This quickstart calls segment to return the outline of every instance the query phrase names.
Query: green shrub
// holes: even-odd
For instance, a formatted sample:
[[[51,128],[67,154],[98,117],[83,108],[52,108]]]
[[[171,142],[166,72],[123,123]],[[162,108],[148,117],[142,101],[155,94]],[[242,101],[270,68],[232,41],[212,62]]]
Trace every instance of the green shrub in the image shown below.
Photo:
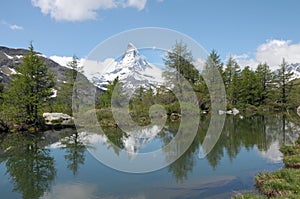
[[[296,146],[282,146],[280,149],[280,151],[285,155],[289,155],[287,156],[292,155],[300,154],[300,148]]]

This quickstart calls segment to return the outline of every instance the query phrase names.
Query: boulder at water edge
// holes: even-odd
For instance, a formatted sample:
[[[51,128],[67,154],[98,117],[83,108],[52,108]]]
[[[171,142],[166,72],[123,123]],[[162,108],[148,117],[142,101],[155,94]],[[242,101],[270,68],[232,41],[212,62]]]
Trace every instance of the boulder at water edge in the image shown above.
[[[48,125],[73,125],[74,123],[74,118],[66,114],[60,113],[43,113],[43,118],[45,119],[45,123]]]

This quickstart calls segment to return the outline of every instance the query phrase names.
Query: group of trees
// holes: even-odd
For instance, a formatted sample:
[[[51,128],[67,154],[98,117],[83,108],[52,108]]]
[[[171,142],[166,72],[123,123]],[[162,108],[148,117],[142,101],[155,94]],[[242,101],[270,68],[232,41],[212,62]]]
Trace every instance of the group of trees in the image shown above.
[[[275,107],[284,109],[299,106],[299,92],[300,88],[295,80],[291,82],[292,74],[288,69],[288,63],[283,59],[282,63],[279,70],[275,72],[270,71],[270,66],[266,63],[259,64],[254,71],[248,66],[242,69],[237,62],[231,56],[226,63],[222,63],[219,54],[214,50],[211,52],[206,61],[202,75],[195,67],[192,53],[184,43],[178,41],[174,46],[167,54],[164,60],[167,69],[163,75],[167,81],[167,84],[156,88],[146,88],[140,87],[130,101],[129,107],[133,115],[140,117],[147,114],[150,106],[154,104],[161,104],[165,106],[169,114],[176,112],[180,112],[180,108],[176,94],[183,95],[182,89],[186,88],[180,78],[184,78],[189,83],[197,97],[201,109],[209,110],[211,101],[206,81],[210,81],[214,82],[215,77],[213,73],[209,74],[212,68],[219,72],[225,85],[228,108],[236,107],[242,109],[256,109],[260,107],[274,108]],[[16,69],[17,73],[12,75],[10,84],[5,88],[1,87],[1,95],[0,99],[2,104],[1,119],[2,127],[10,123],[35,126],[43,123],[42,113],[48,111],[54,111],[61,112],[72,115],[72,96],[76,95],[76,91],[72,89],[76,83],[76,76],[83,71],[78,65],[77,58],[74,56],[72,60],[68,65],[70,69],[66,73],[66,81],[55,84],[55,80],[53,75],[49,70],[47,66],[37,54],[30,43],[28,54],[23,58],[22,62]],[[111,104],[111,97],[116,85],[120,83],[118,78],[113,81],[108,83],[107,90],[101,93],[97,105],[98,108],[109,108]],[[121,99],[122,88],[118,87],[117,98]],[[58,90],[58,94],[54,99],[53,95],[54,89]],[[208,73],[208,77],[204,82],[203,73]],[[174,88],[178,90],[174,94]]]
[[[76,78],[78,72],[82,72],[78,65],[77,58],[74,56],[72,61],[68,65],[70,69],[66,71],[66,81],[57,84],[54,76],[42,58],[35,52],[32,44],[30,44],[28,53],[22,60],[21,64],[16,66],[16,74],[11,75],[11,80],[8,86],[4,87],[1,85],[0,105],[1,105],[0,119],[1,123],[1,130],[20,130],[22,129],[27,130],[31,127],[35,127],[35,130],[43,126],[44,122],[42,115],[45,112],[52,112],[54,111],[66,113],[72,115],[72,102],[73,88]],[[58,94],[54,93],[58,90]]]
[[[219,54],[214,50],[210,53],[204,65],[204,69],[200,75],[193,65],[191,52],[187,50],[187,46],[180,42],[177,42],[165,59],[165,65],[168,67],[174,68],[189,81],[197,95],[201,108],[206,109],[210,109],[210,95],[207,88],[207,81],[212,81],[208,83],[212,83],[217,82],[213,78],[217,78],[214,72],[219,72],[223,80],[225,87],[228,108],[237,107],[243,110],[250,108],[255,109],[259,107],[276,108],[280,108],[284,110],[287,108],[293,108],[300,105],[297,92],[299,88],[298,84],[291,80],[293,73],[288,70],[288,64],[283,57],[283,60],[278,71],[272,72],[269,65],[266,63],[259,64],[255,70],[254,70],[247,66],[242,69],[240,65],[230,56],[226,64],[222,64]],[[202,75],[207,75],[206,81],[203,79]],[[189,62],[189,65],[184,62]]]
[[[284,58],[282,62],[278,71],[272,72],[269,65],[267,63],[259,64],[255,70],[253,70],[248,66],[241,70],[240,66],[238,64],[234,59],[230,57],[222,73],[224,81],[227,94],[228,105],[229,107],[236,106],[242,109],[246,109],[248,107],[256,108],[261,106],[271,108],[281,108],[284,110],[287,108],[293,108],[292,93],[293,87],[297,85],[291,80],[293,73],[288,71],[288,65]]]
[[[230,109],[234,107],[248,111],[256,111],[261,108],[261,110],[285,110],[289,108],[294,108],[300,105],[299,94],[300,88],[296,80],[292,80],[293,73],[288,70],[288,64],[283,57],[279,70],[275,71],[271,71],[270,66],[266,63],[260,63],[254,71],[248,65],[242,69],[235,59],[230,56],[225,64],[221,62],[220,55],[214,50],[210,53],[204,65],[204,69],[201,74],[196,68],[193,61],[192,53],[188,49],[186,45],[181,42],[177,42],[172,50],[168,52],[166,57],[164,58],[164,62],[168,70],[163,74],[166,80],[167,84],[158,88],[139,88],[131,101],[130,108],[134,114],[138,110],[146,113],[149,107],[156,103],[162,104],[167,108],[169,115],[173,112],[180,112],[178,100],[173,92],[176,88],[176,93],[183,93],[181,89],[185,89],[179,76],[184,77],[193,88],[193,92],[197,95],[200,108],[206,110],[210,109],[211,103],[210,94],[207,87],[208,80],[212,85],[216,77],[214,71],[217,71],[221,76],[226,90],[227,106]],[[108,97],[105,101],[109,101],[108,92],[101,95]],[[108,90],[113,90],[113,85],[111,82]],[[203,79],[204,72],[207,77]]]
[[[214,72],[218,72],[222,78],[226,91],[227,107],[230,109],[234,107],[245,111],[270,110],[285,110],[288,108],[293,108],[300,105],[299,100],[299,86],[291,79],[293,74],[288,69],[288,64],[283,57],[283,60],[278,71],[272,72],[268,63],[260,63],[254,71],[248,66],[242,69],[240,65],[231,56],[225,64],[222,62],[218,53],[214,50],[210,53],[204,65],[204,70],[200,74],[193,63],[192,52],[188,50],[187,46],[181,42],[177,42],[172,50],[168,52],[164,60],[167,69],[163,74],[167,84],[156,88],[146,88],[140,87],[133,96],[130,102],[129,106],[132,116],[143,117],[147,117],[150,105],[159,104],[164,105],[167,110],[168,115],[175,113],[180,113],[180,106],[175,93],[182,94],[185,87],[180,79],[181,76],[189,83],[198,98],[200,108],[204,110],[209,110],[211,105],[210,94],[207,87],[207,83],[215,84],[216,80]],[[101,103],[100,108],[109,107],[111,94],[119,79],[108,83],[107,92],[101,94],[100,99]],[[203,74],[207,76],[204,82]],[[211,70],[213,68],[216,70]]]

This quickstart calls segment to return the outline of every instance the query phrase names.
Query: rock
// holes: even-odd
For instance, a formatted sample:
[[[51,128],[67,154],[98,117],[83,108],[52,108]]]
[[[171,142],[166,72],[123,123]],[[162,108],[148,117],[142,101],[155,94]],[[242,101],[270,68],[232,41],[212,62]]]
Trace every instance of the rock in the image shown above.
[[[60,113],[43,113],[43,116],[45,120],[45,123],[48,125],[73,125],[74,123],[74,118],[66,114]]]
[[[239,114],[239,110],[235,108],[234,107],[232,111],[233,115],[235,115]]]
[[[226,114],[226,111],[220,110],[218,112],[219,115],[223,115]]]
[[[219,110],[218,114],[219,112],[219,115],[222,115],[226,114],[231,115],[231,114],[235,115],[239,114],[239,110],[235,108],[232,109],[234,110],[222,111],[224,110]]]
[[[227,112],[226,110],[226,114],[232,115],[230,114],[232,114],[232,110],[228,110]]]
[[[180,114],[176,113],[172,113],[170,116],[171,121],[172,120],[176,120],[180,118],[182,116]]]
[[[300,115],[300,105],[297,109],[297,113],[299,117]]]

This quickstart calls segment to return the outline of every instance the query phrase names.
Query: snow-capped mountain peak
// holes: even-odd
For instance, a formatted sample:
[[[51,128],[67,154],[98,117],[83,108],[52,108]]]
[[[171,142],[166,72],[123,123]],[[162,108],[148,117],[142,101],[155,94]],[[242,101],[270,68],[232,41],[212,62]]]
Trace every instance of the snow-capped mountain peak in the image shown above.
[[[105,90],[105,85],[107,85],[107,81],[113,81],[117,77],[119,77],[119,80],[123,83],[125,91],[129,89],[134,90],[141,86],[146,87],[155,87],[162,84],[163,82],[162,74],[162,70],[154,65],[147,62],[146,59],[132,43],[129,43],[125,52],[119,62],[116,62],[115,66],[111,66],[114,68],[101,75],[96,75],[93,79],[94,83],[100,88]]]
[[[127,49],[120,62],[116,65],[116,69],[128,68],[136,70],[144,70],[148,67],[146,66],[149,65],[143,56],[141,56],[137,48],[131,43],[129,43]]]
[[[126,53],[133,50],[136,51],[137,51],[137,49],[130,41],[128,44]]]

